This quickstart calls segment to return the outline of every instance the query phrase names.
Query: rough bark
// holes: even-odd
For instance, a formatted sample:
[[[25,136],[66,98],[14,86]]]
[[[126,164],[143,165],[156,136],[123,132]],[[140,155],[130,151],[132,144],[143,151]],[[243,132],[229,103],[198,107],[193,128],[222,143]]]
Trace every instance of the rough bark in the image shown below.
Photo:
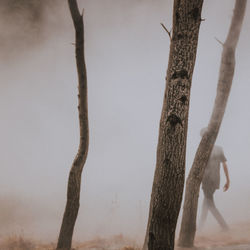
[[[196,222],[198,199],[201,181],[212,150],[224,115],[226,106],[232,83],[235,66],[235,51],[239,37],[245,11],[246,4],[246,0],[236,0],[233,17],[227,38],[223,45],[223,49],[216,96],[213,111],[209,123],[207,131],[202,138],[197,150],[191,170],[187,179],[183,214],[178,245],[182,247],[191,247],[193,246],[196,229]]]
[[[152,192],[147,230],[143,249],[156,250],[174,250],[175,229],[181,203],[184,183],[185,167],[186,142],[187,132],[189,103],[190,93],[193,71],[195,63],[198,40],[199,29],[201,21],[201,12],[203,0],[175,0],[173,11],[173,32],[171,41],[168,67],[166,81],[166,86],[160,123],[157,153],[157,159]]]
[[[75,38],[76,42],[75,47],[76,62],[78,75],[78,106],[79,116],[80,138],[79,148],[72,165],[69,176],[68,181],[67,197],[67,201],[62,223],[57,246],[57,249],[70,250],[72,242],[73,231],[79,208],[80,193],[81,181],[81,176],[82,170],[86,160],[87,156],[89,141],[88,116],[87,93],[87,79],[85,62],[84,55],[84,31],[83,16],[79,12],[78,6],[76,0],[68,0],[69,7],[73,21],[75,29]]]

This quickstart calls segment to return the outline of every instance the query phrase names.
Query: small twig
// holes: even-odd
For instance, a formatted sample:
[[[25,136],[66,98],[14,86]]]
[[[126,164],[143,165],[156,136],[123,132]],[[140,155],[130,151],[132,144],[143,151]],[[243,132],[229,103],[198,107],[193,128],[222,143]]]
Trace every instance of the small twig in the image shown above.
[[[201,18],[200,20],[201,22],[207,20],[205,18]]]
[[[160,23],[163,28],[167,33],[171,41],[172,38],[171,37],[171,29],[169,32],[168,30],[163,23]]]
[[[215,40],[221,44],[223,47],[224,45],[224,43],[220,41],[220,40],[215,37]]]

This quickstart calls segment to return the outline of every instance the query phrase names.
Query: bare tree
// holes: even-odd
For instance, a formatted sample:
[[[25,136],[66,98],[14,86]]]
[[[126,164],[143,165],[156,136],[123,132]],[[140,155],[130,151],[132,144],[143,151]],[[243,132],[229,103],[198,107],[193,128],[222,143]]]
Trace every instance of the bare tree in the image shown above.
[[[73,21],[75,29],[75,38],[76,42],[75,47],[76,61],[78,76],[78,92],[79,90],[78,99],[79,120],[80,134],[80,141],[78,151],[73,162],[70,172],[68,182],[67,197],[67,201],[62,223],[57,246],[57,249],[70,250],[72,242],[73,231],[79,208],[80,193],[81,181],[81,176],[82,170],[86,160],[87,156],[89,141],[88,116],[87,93],[87,79],[85,62],[84,55],[84,31],[83,16],[80,14],[76,0],[68,0],[69,7]]]
[[[191,247],[193,246],[196,229],[196,222],[198,199],[200,186],[204,172],[216,139],[224,114],[233,79],[235,66],[235,51],[241,30],[246,4],[246,0],[236,0],[235,4],[234,13],[227,38],[223,45],[223,49],[218,82],[217,89],[217,93],[211,118],[208,126],[208,130],[202,138],[196,153],[193,164],[187,179],[187,184],[185,194],[184,208],[178,245],[184,247]]]
[[[170,250],[174,249],[175,230],[181,204],[184,183],[185,167],[186,142],[187,132],[189,103],[190,93],[193,71],[195,63],[198,40],[199,29],[201,21],[201,13],[203,2],[202,0],[175,0],[173,10],[173,32],[171,40],[169,59],[166,81],[166,87],[160,123],[157,153],[157,160],[151,198],[149,216],[147,230],[143,249],[156,250]]]

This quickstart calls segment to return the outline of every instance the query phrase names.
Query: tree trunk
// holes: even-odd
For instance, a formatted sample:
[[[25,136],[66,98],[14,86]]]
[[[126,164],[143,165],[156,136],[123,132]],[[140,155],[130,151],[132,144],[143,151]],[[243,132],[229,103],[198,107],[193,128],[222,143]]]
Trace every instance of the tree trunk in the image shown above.
[[[156,250],[174,250],[175,229],[181,203],[184,183],[186,143],[190,92],[193,72],[196,56],[199,30],[201,19],[202,0],[175,0],[173,12],[173,33],[171,41],[168,67],[166,81],[166,87],[160,123],[157,153],[157,159],[151,198],[149,216],[147,230],[143,249]]]
[[[81,181],[81,176],[82,170],[86,160],[87,156],[89,141],[88,116],[87,93],[87,79],[85,62],[84,55],[84,31],[83,16],[79,12],[78,6],[76,0],[68,0],[69,6],[75,29],[75,38],[76,42],[75,47],[76,60],[78,76],[78,92],[79,90],[78,99],[79,120],[80,134],[80,141],[78,151],[71,168],[68,181],[67,201],[62,223],[57,246],[57,249],[70,250],[72,242],[73,231],[79,208],[80,193]]]
[[[208,130],[202,138],[196,153],[193,164],[188,177],[185,195],[184,208],[179,239],[178,245],[182,247],[191,247],[193,246],[196,229],[196,222],[198,199],[200,186],[204,172],[216,139],[224,114],[233,79],[235,64],[235,49],[239,38],[246,6],[246,0],[236,0],[235,5],[234,13],[228,35],[226,41],[223,45],[223,49],[217,89],[217,93],[211,118],[208,126]]]

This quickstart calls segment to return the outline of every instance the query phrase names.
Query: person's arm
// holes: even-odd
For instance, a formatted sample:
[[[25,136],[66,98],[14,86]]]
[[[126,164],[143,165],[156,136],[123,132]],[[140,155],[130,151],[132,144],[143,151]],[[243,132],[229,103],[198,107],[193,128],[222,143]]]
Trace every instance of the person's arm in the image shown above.
[[[226,184],[224,186],[223,191],[227,191],[229,187],[230,183],[229,175],[228,168],[226,162],[221,163],[223,164],[223,168],[226,178]]]

